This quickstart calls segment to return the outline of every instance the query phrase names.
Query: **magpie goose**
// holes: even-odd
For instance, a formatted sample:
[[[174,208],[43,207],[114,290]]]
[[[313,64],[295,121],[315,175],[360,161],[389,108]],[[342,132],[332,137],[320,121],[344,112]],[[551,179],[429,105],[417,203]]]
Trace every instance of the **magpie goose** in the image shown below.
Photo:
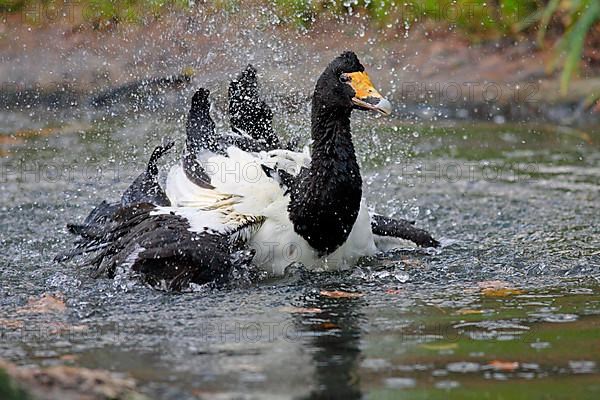
[[[186,128],[186,147],[181,163],[170,168],[164,193],[157,183],[155,161],[165,151],[159,150],[152,158],[148,168],[125,193],[120,204],[103,203],[94,210],[82,225],[70,229],[81,236],[74,250],[63,255],[62,260],[84,253],[95,253],[88,262],[110,277],[120,268],[132,270],[154,285],[162,288],[180,290],[190,283],[225,282],[234,268],[252,264],[274,275],[281,275],[288,265],[298,261],[310,269],[334,269],[353,265],[359,257],[376,253],[375,235],[407,238],[422,246],[436,246],[437,242],[426,232],[416,228],[408,222],[369,214],[362,193],[362,181],[350,132],[350,116],[353,109],[374,111],[386,115],[390,114],[392,105],[376,91],[355,53],[345,52],[330,63],[318,79],[312,100],[310,151],[297,152],[279,148],[281,142],[272,131],[272,114],[264,102],[258,101],[245,106],[233,99],[250,82],[255,81],[255,72],[249,71],[250,78],[230,91],[230,107],[237,116],[230,121],[239,128],[231,134],[218,134],[210,115],[209,91],[201,88],[194,94]],[[266,116],[262,131],[251,124],[240,122],[246,117],[260,121],[261,115]],[[243,98],[257,98],[257,92],[252,92]]]
[[[188,143],[194,143],[194,148],[187,147],[186,153],[193,153],[197,163],[193,172],[184,164],[174,166],[168,174],[166,192],[173,206],[158,212],[173,212],[184,215],[192,221],[193,229],[215,229],[221,232],[223,223],[234,224],[235,240],[255,252],[253,263],[275,275],[282,274],[286,266],[297,261],[310,268],[330,269],[353,265],[359,257],[377,252],[373,234],[413,239],[418,245],[433,246],[439,244],[428,233],[405,221],[370,215],[362,195],[362,180],[351,137],[350,116],[353,109],[374,111],[386,115],[391,113],[391,104],[376,91],[355,53],[345,52],[330,63],[317,81],[312,100],[311,131],[311,151],[298,152],[275,148],[271,129],[266,137],[260,138],[260,129],[245,137],[241,145],[230,136],[216,133],[210,116],[207,90],[201,90],[195,94],[203,100],[194,103],[204,105],[202,110],[190,109],[190,119],[195,119],[194,129],[188,131]],[[196,218],[193,210],[213,211],[214,220]],[[189,178],[200,169],[204,179],[199,183]],[[270,143],[271,149],[264,149],[263,143]],[[256,78],[254,70],[248,76]]]

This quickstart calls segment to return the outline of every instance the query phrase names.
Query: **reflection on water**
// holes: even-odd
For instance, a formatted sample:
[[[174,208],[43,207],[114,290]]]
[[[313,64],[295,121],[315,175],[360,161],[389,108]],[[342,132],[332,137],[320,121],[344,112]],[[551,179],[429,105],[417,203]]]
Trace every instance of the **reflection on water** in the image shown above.
[[[360,376],[358,372],[360,361],[361,320],[364,316],[360,310],[363,303],[361,299],[331,298],[323,296],[318,296],[314,298],[307,298],[302,306],[308,309],[317,308],[322,311],[316,314],[298,314],[295,318],[298,328],[310,336],[309,344],[311,348],[312,360],[315,368],[314,379],[314,389],[304,398],[309,399],[318,399],[331,398],[334,393],[336,398],[353,399],[363,398],[360,388]]]

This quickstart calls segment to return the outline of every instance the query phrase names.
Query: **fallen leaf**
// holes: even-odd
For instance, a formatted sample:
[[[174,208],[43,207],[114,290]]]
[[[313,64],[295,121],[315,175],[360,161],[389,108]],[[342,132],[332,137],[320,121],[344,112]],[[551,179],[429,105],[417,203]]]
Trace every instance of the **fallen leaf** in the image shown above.
[[[364,296],[364,294],[360,293],[347,292],[338,290],[331,291],[321,290],[320,295],[331,298],[359,298]]]
[[[16,131],[14,134],[17,137],[23,138],[27,138],[39,136],[47,136],[59,131],[60,128],[54,127],[45,127],[45,128],[25,130]]]
[[[590,135],[586,132],[580,132],[580,138],[585,141],[585,142],[589,144],[593,144],[593,141]]]
[[[456,343],[440,343],[438,344],[434,343],[430,343],[428,344],[421,344],[420,346],[428,350],[441,351],[446,350],[450,350],[458,348],[458,344]]]
[[[517,362],[503,361],[498,360],[494,360],[490,362],[487,365],[495,369],[495,370],[507,372],[511,372],[519,368],[519,363]]]
[[[23,327],[24,325],[23,321],[19,320],[5,319],[0,319],[0,327],[11,329],[18,329]]]
[[[282,307],[278,310],[282,312],[297,313],[304,314],[304,313],[308,314],[315,313],[319,313],[323,311],[319,308],[311,308],[293,307],[289,306],[291,307]]]
[[[403,257],[401,260],[404,264],[410,267],[418,268],[422,268],[424,265],[421,261],[414,259],[409,258],[407,257]]]
[[[489,297],[504,297],[512,295],[522,294],[524,291],[517,289],[513,288],[510,283],[504,281],[496,280],[494,281],[486,281],[478,282],[478,285],[481,289],[482,294]]]
[[[37,137],[55,135],[73,134],[85,131],[85,130],[89,129],[90,125],[81,123],[75,123],[59,126],[49,126],[36,129],[29,129],[19,130],[12,133],[11,136],[16,139],[20,140]]]
[[[403,290],[399,289],[389,289],[384,293],[392,295],[398,295],[403,293]]]
[[[135,388],[135,381],[131,379],[119,377],[108,371],[100,370],[95,370],[58,365],[47,368],[39,373],[38,378],[49,386],[59,385],[70,388],[74,388],[85,393],[93,393],[99,397],[103,396],[107,398],[119,398]]]
[[[6,135],[0,134],[0,145],[14,145],[23,143],[24,141],[23,139],[16,137],[12,135]]]
[[[35,366],[23,367],[0,359],[0,368],[20,385],[27,388],[33,398],[87,399],[122,399],[126,398],[137,399],[148,399],[136,391],[136,381],[130,378],[120,376],[109,371],[97,370],[60,365],[43,368]]]
[[[468,309],[458,309],[456,313],[460,315],[467,315],[482,314],[483,312],[483,310]]]
[[[511,288],[501,288],[497,289],[491,288],[487,288],[482,290],[482,294],[489,297],[506,297],[508,296],[522,294],[523,292],[522,290]]]
[[[37,314],[42,313],[61,312],[65,310],[66,308],[64,301],[58,297],[50,294],[44,293],[39,299],[31,298],[28,301],[26,305],[17,309],[17,313],[22,314]]]
[[[329,322],[324,322],[320,324],[319,323],[318,328],[325,330],[337,329],[339,328],[335,323]]]

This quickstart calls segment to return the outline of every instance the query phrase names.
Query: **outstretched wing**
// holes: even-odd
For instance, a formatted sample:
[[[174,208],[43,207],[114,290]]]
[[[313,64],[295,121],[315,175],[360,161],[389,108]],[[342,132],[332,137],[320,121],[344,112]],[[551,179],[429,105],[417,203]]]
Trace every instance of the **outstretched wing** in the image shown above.
[[[148,203],[119,208],[106,223],[96,225],[95,229],[79,239],[74,249],[60,256],[59,260],[66,260],[76,256],[87,254],[88,258],[83,264],[95,266],[98,275],[106,275],[113,278],[118,271],[130,271],[155,287],[173,290],[182,290],[190,283],[202,284],[209,282],[221,283],[226,282],[233,267],[249,264],[254,254],[251,250],[243,250],[243,244],[252,231],[257,229],[263,221],[259,218],[229,213],[226,205],[209,209],[202,209],[187,207],[157,207]]]
[[[67,224],[68,230],[72,233],[83,237],[92,236],[98,231],[101,231],[106,223],[110,221],[113,217],[121,208],[133,205],[147,203],[159,206],[167,206],[171,204],[168,198],[158,181],[158,168],[157,163],[159,159],[171,149],[174,145],[174,141],[166,141],[166,144],[155,148],[149,160],[146,168],[130,185],[121,196],[120,202],[111,202],[103,201],[91,211],[82,224]]]
[[[236,78],[230,82],[228,94],[229,98],[229,104],[230,124],[233,131],[238,133],[247,135],[262,145],[259,150],[268,150],[282,148],[282,144],[277,136],[274,132],[272,126],[273,114],[267,103],[260,98],[258,88],[257,71],[252,65],[248,65]]]

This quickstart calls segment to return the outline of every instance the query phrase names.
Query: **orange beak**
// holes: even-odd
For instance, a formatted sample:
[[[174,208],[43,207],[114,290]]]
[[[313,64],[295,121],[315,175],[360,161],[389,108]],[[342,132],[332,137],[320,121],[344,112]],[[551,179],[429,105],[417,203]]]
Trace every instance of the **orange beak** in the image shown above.
[[[346,81],[355,91],[355,95],[352,100],[352,101],[358,108],[377,111],[384,115],[390,115],[392,110],[391,103],[380,94],[374,87],[367,73],[363,72],[345,73]]]

